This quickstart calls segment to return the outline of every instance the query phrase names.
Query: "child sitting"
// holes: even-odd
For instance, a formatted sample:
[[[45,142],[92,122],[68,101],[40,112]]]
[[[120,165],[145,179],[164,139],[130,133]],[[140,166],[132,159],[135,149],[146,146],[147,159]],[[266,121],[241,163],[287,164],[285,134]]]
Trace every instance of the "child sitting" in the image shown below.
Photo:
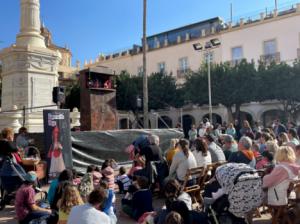
[[[119,189],[119,193],[121,193],[122,194],[127,192],[130,185],[131,185],[131,181],[128,176],[127,176],[125,167],[121,166],[119,170],[119,174],[116,179],[116,183],[118,184]]]
[[[149,212],[153,211],[152,202],[152,194],[150,190],[149,189],[149,183],[148,178],[144,177],[140,176],[142,177],[137,177],[137,186],[138,190],[134,193],[131,200],[129,199],[122,199],[122,210],[132,218],[136,220],[138,220],[145,212]]]
[[[257,161],[256,165],[256,169],[262,169],[271,167],[273,165],[273,161],[274,157],[272,153],[268,151],[264,151],[261,156],[262,158],[258,161]]]
[[[115,182],[114,177],[114,169],[112,168],[112,164],[111,160],[105,160],[103,164],[102,165],[101,172],[103,176],[103,180],[108,182],[109,188],[109,189],[114,190],[114,186]]]
[[[99,187],[100,180],[101,182],[102,175],[98,166],[96,166],[94,170],[92,171],[93,177],[93,181],[94,187],[95,189],[98,185]]]
[[[141,163],[139,161],[135,160],[134,160],[131,168],[128,173],[128,176],[131,180],[133,176],[135,171],[143,169],[143,167]]]
[[[115,199],[116,201],[115,195],[113,190],[109,189],[109,186],[107,182],[105,181],[101,181],[98,185],[107,191],[107,197],[103,205],[103,209],[102,207],[103,212],[107,214],[110,218],[111,220],[111,224],[113,224],[117,223],[117,218],[114,211],[114,207]]]

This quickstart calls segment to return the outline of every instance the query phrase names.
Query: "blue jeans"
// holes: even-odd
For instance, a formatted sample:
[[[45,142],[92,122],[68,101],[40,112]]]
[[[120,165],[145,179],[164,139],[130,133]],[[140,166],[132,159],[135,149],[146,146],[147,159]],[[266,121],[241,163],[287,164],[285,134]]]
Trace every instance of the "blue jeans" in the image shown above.
[[[55,213],[50,214],[46,212],[37,211],[33,211],[31,212],[21,221],[19,221],[19,224],[29,224],[29,222],[35,219],[38,219],[44,217],[47,219],[47,223],[57,223],[58,221],[58,215]]]

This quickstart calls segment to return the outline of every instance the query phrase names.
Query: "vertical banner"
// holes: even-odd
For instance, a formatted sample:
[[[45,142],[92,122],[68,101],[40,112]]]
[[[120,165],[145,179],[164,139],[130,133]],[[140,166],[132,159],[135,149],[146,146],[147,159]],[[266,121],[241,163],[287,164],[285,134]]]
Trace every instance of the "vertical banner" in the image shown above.
[[[44,142],[47,155],[48,159],[48,169],[50,178],[54,178],[62,171],[66,168],[72,168],[72,152],[71,147],[70,124],[70,111],[67,109],[58,109],[54,110],[43,110],[44,128]]]

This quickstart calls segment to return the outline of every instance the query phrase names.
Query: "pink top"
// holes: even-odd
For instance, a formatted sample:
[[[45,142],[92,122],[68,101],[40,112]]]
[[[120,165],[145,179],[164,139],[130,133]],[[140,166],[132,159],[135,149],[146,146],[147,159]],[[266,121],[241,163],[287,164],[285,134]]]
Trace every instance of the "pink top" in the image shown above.
[[[108,181],[109,189],[114,190],[114,169],[113,171],[112,167],[109,166],[107,167],[103,170],[101,171],[103,175],[104,176],[106,181]]]
[[[17,217],[19,221],[21,221],[29,214],[31,210],[31,206],[35,204],[35,192],[32,186],[23,184],[18,190],[16,194],[15,203],[15,208]]]
[[[263,177],[263,188],[269,188],[277,185],[285,180],[289,178],[289,176],[286,170],[283,168],[279,166],[275,166],[275,167],[271,173]],[[297,176],[300,170],[300,166],[295,163],[282,162],[278,164],[282,164],[286,166]]]
[[[101,173],[97,171],[94,171],[92,172],[93,176],[93,181],[94,187],[98,186],[102,177],[102,174]]]
[[[133,167],[129,170],[128,175],[129,176],[133,176],[134,172],[138,170],[141,170],[143,168],[140,166],[136,166],[134,167]]]
[[[263,169],[267,164],[268,166],[269,162],[267,158],[265,158],[261,159],[261,160],[257,162],[256,167],[256,169]]]

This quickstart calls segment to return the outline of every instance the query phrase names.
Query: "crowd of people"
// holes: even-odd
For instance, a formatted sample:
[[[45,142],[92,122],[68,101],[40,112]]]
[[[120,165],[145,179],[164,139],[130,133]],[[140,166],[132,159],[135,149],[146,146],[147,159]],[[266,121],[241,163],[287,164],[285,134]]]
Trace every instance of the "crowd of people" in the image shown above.
[[[186,183],[187,174],[190,169],[207,166],[217,163],[223,164],[233,170],[241,167],[248,170],[263,170],[262,189],[266,192],[265,197],[261,199],[264,204],[275,206],[286,205],[288,201],[288,189],[291,181],[298,178],[300,169],[300,145],[297,130],[291,126],[287,127],[276,120],[271,128],[264,128],[257,124],[252,129],[248,121],[244,121],[242,126],[230,123],[225,129],[223,125],[216,125],[215,129],[208,120],[204,120],[197,128],[193,125],[189,131],[189,139],[170,139],[170,149],[163,152],[159,146],[159,137],[155,135],[141,136],[128,147],[127,151],[132,159],[132,167],[121,166],[113,159],[104,160],[101,167],[89,165],[83,176],[79,177],[75,170],[66,169],[60,173],[58,177],[52,180],[47,195],[47,202],[35,201],[35,186],[37,178],[35,172],[28,172],[22,185],[17,191],[15,201],[15,209],[19,223],[29,223],[33,220],[47,220],[47,223],[72,224],[117,223],[116,198],[116,193],[121,194],[121,211],[140,223],[172,223],[176,224],[201,223],[208,223],[209,216],[205,210],[199,211],[194,210],[192,197],[184,191],[183,182],[188,186],[197,185],[197,177],[189,176]],[[211,192],[210,197],[204,203],[209,199],[214,201],[226,194],[227,187],[221,184],[219,179],[212,176],[210,182],[204,190]],[[4,148],[10,148],[3,155],[9,156],[17,150],[10,145],[14,137],[7,130],[2,132],[4,140],[0,140],[0,146],[5,144]],[[153,196],[156,192],[166,200],[162,208],[153,208]],[[218,175],[222,177],[222,181],[229,180],[224,173]],[[249,218],[246,214],[242,214],[243,218]],[[205,191],[203,195],[209,195]]]

